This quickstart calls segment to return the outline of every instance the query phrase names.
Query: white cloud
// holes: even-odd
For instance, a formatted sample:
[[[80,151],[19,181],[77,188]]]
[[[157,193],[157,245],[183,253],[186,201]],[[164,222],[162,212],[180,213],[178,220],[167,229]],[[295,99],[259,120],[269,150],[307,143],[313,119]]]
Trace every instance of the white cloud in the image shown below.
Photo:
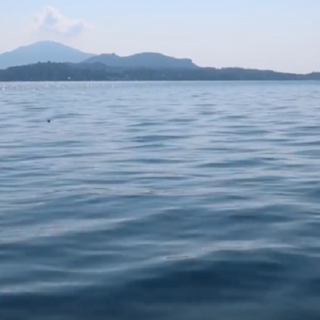
[[[82,19],[74,19],[68,18],[61,14],[58,9],[48,6],[41,12],[34,15],[34,21],[33,30],[46,35],[51,35],[72,37],[76,36],[82,33],[92,27]]]

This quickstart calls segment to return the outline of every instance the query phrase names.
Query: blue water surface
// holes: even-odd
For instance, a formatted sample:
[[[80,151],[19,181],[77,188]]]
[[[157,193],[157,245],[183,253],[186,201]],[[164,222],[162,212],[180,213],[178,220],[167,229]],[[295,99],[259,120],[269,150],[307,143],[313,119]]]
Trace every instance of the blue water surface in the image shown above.
[[[0,83],[0,320],[105,320],[131,319],[144,320],[283,320],[320,320],[320,82],[146,82],[62,83]]]

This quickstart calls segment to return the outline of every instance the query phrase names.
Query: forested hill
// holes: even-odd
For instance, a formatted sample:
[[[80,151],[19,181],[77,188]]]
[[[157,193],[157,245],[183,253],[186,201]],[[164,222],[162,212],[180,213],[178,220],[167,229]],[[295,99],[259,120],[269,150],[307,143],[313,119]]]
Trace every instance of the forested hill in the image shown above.
[[[54,63],[48,62],[8,68],[4,70],[0,70],[0,81],[149,81],[166,80],[170,81],[221,80],[221,81],[228,80],[254,80],[252,81],[265,80],[320,80],[320,73],[314,73],[303,75],[284,73],[269,71],[235,68],[225,68],[221,69],[209,68],[183,69],[178,69],[164,68],[160,69],[144,68],[122,68],[108,67],[101,63],[95,63],[91,64],[83,63],[76,64],[66,63]]]

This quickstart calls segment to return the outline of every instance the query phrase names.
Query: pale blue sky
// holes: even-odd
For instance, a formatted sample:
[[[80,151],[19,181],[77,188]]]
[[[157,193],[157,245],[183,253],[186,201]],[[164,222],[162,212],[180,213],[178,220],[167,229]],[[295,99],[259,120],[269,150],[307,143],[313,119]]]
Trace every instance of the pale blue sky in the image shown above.
[[[123,55],[146,51],[160,52],[177,57],[190,57],[196,63],[202,66],[224,67],[231,66],[298,72],[320,71],[320,0],[71,0],[0,0],[0,52],[11,50],[18,46],[27,44],[40,40],[56,40],[88,52],[97,53],[115,53]],[[38,18],[34,19],[36,13]]]

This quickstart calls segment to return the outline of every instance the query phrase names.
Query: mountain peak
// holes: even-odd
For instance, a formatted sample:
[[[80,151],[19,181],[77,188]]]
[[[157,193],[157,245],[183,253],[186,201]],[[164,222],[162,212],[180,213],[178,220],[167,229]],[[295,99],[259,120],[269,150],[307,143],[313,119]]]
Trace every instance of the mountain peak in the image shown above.
[[[93,56],[93,54],[89,54],[63,44],[53,41],[40,41],[27,45],[18,47],[18,48],[11,51],[0,54],[0,69],[4,69],[13,66],[31,64],[39,62],[53,61],[54,62],[65,62],[78,63]]]
[[[25,46],[21,46],[16,49],[6,53],[0,54],[0,69],[5,69],[9,67],[33,64],[40,62],[65,62],[72,63],[101,64],[112,67],[129,68],[136,68],[167,69],[192,69],[199,68],[192,61],[191,59],[186,59],[176,58],[159,53],[151,52],[144,52],[122,57],[114,53],[108,53],[95,56],[95,55],[83,52],[69,46],[53,41],[39,41]]]
[[[149,52],[142,52],[144,53],[139,53],[128,56],[121,57],[117,55],[113,54],[103,54],[91,57],[83,62],[88,63],[102,63],[105,65],[112,67],[135,68],[143,67],[148,68],[172,68],[179,69],[177,68],[186,69],[193,69],[198,68],[192,61],[191,59],[184,59],[167,56],[161,53]]]

